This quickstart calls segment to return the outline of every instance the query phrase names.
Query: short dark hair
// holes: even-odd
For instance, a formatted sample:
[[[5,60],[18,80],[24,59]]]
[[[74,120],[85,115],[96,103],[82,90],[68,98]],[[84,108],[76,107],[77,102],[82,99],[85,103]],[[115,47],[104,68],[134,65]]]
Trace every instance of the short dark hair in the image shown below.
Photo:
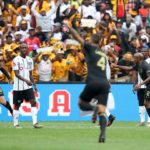
[[[100,38],[100,36],[98,34],[94,34],[90,37],[92,38],[92,42],[96,44],[99,44]]]
[[[11,34],[8,34],[6,37],[6,39],[10,37],[11,38],[13,38]]]

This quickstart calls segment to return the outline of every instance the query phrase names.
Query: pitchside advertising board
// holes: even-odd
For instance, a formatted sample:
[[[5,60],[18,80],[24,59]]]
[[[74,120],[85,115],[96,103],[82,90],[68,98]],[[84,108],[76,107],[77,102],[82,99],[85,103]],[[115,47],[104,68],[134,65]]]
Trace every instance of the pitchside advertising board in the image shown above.
[[[38,120],[41,121],[77,121],[90,120],[90,116],[86,116],[82,117],[80,115],[80,111],[78,107],[78,98],[85,85],[83,84],[37,84],[38,92],[39,93],[35,93],[36,99],[36,106],[38,109]],[[115,100],[115,109],[110,111],[116,116],[116,117],[118,121],[137,121],[139,120],[138,109],[138,103],[136,95],[133,94],[132,89],[132,85],[128,84],[113,84],[112,87],[112,92],[114,96]],[[23,121],[31,121],[31,107],[30,103],[29,103],[24,100],[20,108],[20,120]],[[12,89],[12,85],[4,84],[2,84],[1,87],[2,88],[4,93],[7,100],[9,100],[10,104],[13,105],[12,99],[13,95]],[[0,121],[12,121],[12,118],[8,111],[1,105],[0,106]]]

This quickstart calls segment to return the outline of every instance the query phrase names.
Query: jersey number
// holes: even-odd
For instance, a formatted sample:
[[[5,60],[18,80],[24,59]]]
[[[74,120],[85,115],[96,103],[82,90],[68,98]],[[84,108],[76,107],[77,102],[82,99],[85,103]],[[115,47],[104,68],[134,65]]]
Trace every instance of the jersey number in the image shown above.
[[[106,66],[105,61],[105,57],[102,57],[98,60],[97,65],[97,66],[101,68],[101,70],[105,70],[106,67],[105,64]]]

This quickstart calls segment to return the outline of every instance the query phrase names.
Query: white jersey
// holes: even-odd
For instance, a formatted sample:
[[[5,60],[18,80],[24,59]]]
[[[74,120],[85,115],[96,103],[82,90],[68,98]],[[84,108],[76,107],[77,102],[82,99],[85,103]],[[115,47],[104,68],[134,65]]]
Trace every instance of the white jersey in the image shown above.
[[[19,70],[19,74],[24,78],[30,81],[30,71],[34,70],[33,69],[33,61],[30,57],[26,56],[26,58],[24,58],[20,56],[16,56],[13,60],[13,70]],[[32,86],[28,86],[27,83],[19,79],[15,76],[14,77],[14,83],[13,90],[18,91],[26,90],[32,88]]]
[[[110,80],[111,78],[111,71],[110,66],[107,58],[106,70],[106,74],[107,80]]]

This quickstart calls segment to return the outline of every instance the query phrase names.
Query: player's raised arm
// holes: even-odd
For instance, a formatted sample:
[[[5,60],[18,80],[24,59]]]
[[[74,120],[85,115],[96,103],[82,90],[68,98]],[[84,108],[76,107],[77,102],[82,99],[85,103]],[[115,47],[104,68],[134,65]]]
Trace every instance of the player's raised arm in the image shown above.
[[[78,41],[79,41],[82,46],[83,46],[85,41],[84,40],[76,30],[72,28],[72,27],[68,21],[64,21],[64,24],[67,25],[67,26],[69,29],[73,37]]]
[[[2,71],[2,72],[7,78],[10,84],[12,81],[12,80],[10,76],[6,70],[2,67],[2,64],[0,64],[0,71]]]

